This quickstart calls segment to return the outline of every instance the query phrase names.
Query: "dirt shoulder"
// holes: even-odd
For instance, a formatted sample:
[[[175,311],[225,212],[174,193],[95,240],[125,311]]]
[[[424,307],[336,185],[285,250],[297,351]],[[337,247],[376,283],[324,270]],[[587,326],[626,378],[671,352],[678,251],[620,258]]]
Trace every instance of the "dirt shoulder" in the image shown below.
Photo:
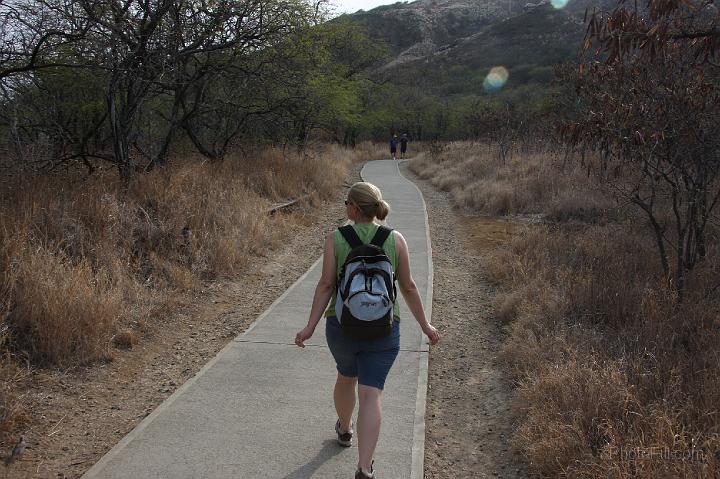
[[[502,330],[495,320],[492,306],[495,293],[478,266],[480,257],[491,248],[507,239],[514,229],[502,220],[466,217],[455,211],[448,195],[415,175],[403,164],[400,171],[421,189],[427,206],[432,244],[434,269],[433,324],[441,330],[442,340],[430,352],[426,422],[425,475],[427,479],[500,477],[506,479],[527,477],[522,459],[509,443],[513,432],[509,402],[512,390],[499,357],[504,338]]]
[[[193,376],[231,340],[241,333],[321,256],[324,237],[328,231],[345,221],[345,208],[341,200],[342,191],[338,191],[337,199],[322,206],[299,221],[297,216],[290,222],[293,229],[282,246],[269,252],[267,256],[253,258],[241,279],[207,284],[203,290],[186,295],[173,312],[154,324],[148,324],[138,344],[131,350],[117,352],[115,361],[75,370],[28,370],[22,381],[21,395],[23,403],[32,416],[32,426],[25,434],[27,448],[22,459],[8,467],[0,467],[0,478],[78,478],[85,472],[182,384]],[[354,165],[348,177],[349,182],[358,181],[361,165]],[[293,214],[302,216],[302,209]]]

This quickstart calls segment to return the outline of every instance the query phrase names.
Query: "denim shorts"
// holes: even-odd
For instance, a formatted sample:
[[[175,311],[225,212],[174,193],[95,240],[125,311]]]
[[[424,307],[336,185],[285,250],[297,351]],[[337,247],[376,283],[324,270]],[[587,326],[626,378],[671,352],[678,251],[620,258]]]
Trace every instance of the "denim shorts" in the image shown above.
[[[326,337],[329,348],[335,360],[338,372],[342,375],[348,377],[357,377],[359,384],[376,388],[382,390],[389,372],[399,352],[400,342],[400,328],[399,321],[393,321],[392,333],[386,337],[370,340],[360,340],[349,337],[343,331],[338,319],[334,316],[326,318]]]

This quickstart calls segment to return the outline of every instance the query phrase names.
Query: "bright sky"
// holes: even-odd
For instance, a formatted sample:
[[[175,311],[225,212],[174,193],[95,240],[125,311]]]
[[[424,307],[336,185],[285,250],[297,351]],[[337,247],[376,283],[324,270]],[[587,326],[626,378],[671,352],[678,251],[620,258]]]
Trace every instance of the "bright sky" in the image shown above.
[[[399,0],[330,0],[336,7],[337,14],[348,13],[353,13],[361,9],[366,10],[370,10],[378,6],[396,3]]]

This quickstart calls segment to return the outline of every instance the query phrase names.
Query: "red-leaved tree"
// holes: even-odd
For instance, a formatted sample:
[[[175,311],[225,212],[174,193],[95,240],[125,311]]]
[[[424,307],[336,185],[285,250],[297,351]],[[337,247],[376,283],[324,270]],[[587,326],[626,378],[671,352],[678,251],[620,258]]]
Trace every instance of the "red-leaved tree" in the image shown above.
[[[593,12],[589,19],[584,48],[586,58],[570,76],[576,87],[578,111],[573,119],[560,125],[560,133],[571,143],[584,145],[602,153],[602,160],[597,169],[606,185],[644,212],[654,233],[663,271],[682,302],[688,272],[704,259],[708,250],[708,225],[717,219],[713,216],[720,198],[720,65],[717,58],[720,45],[720,16],[713,0],[648,0],[642,5],[622,0],[611,12]]]

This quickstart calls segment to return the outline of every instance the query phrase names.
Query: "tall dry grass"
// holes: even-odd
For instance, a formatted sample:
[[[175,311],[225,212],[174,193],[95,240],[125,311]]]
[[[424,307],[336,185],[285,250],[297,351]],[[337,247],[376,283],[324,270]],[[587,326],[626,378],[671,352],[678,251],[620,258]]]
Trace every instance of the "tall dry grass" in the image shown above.
[[[429,180],[440,189],[450,192],[457,205],[470,212],[481,212],[493,215],[526,214],[541,214],[548,219],[561,221],[576,220],[603,220],[603,214],[608,212],[612,204],[606,196],[588,180],[582,165],[568,162],[561,154],[545,150],[531,149],[525,153],[511,155],[505,162],[501,161],[497,148],[491,145],[471,142],[453,142],[427,149],[418,155],[410,164],[410,168],[421,177]]]
[[[504,314],[510,330],[504,355],[513,366],[520,385],[514,403],[523,418],[516,439],[535,469],[547,477],[716,477],[720,470],[717,455],[720,450],[720,419],[716,413],[720,398],[720,305],[715,297],[707,296],[720,263],[706,264],[695,275],[691,296],[681,307],[658,274],[660,267],[647,231],[626,227],[588,227],[578,231],[565,231],[546,226],[535,227],[487,260],[484,267],[513,300],[512,312]]]
[[[25,422],[21,406],[12,392],[19,364],[68,367],[112,358],[113,346],[132,347],[145,324],[169,313],[179,294],[214,279],[237,275],[254,255],[265,255],[293,230],[294,224],[305,222],[300,213],[267,214],[274,204],[300,197],[306,214],[338,194],[351,162],[357,160],[358,154],[333,146],[323,146],[302,155],[271,149],[232,155],[219,165],[187,157],[174,158],[170,167],[137,176],[126,192],[120,188],[114,171],[101,171],[87,178],[69,172],[30,178],[14,178],[3,185],[0,201],[0,299],[0,384],[0,434]]]
[[[536,213],[554,222],[527,226],[512,241],[489,254],[480,265],[486,277],[499,286],[495,316],[506,324],[508,333],[503,354],[518,385],[512,402],[519,419],[515,443],[527,458],[532,471],[544,477],[591,478],[720,478],[720,297],[717,293],[720,264],[717,227],[711,231],[713,248],[706,262],[694,271],[685,302],[678,305],[674,293],[660,277],[661,269],[651,232],[631,210],[619,214],[580,172],[568,173],[568,167],[552,157],[543,159],[540,154],[515,157],[505,165],[487,156],[487,146],[454,143],[445,148],[451,155],[434,159],[424,158],[412,167],[452,192],[458,204],[472,211],[487,214]],[[467,203],[469,189],[483,201]],[[465,171],[465,180],[456,172]]]
[[[390,158],[389,146],[384,143],[373,142],[369,141],[364,141],[357,144],[353,150],[357,157],[365,159],[365,161],[382,160],[386,160]]]

